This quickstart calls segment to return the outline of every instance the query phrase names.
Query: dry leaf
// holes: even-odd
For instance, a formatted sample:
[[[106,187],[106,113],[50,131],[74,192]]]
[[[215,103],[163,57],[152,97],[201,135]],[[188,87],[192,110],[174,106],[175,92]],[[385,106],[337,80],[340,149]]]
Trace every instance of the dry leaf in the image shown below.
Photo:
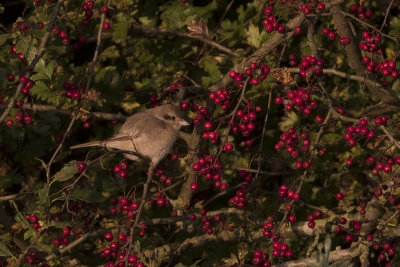
[[[271,73],[271,77],[275,79],[276,81],[280,82],[285,85],[286,85],[292,82],[293,80],[289,71],[288,68],[284,67],[283,69],[279,69],[274,71]]]
[[[190,37],[195,38],[199,38],[203,37],[204,38],[208,38],[208,28],[203,18],[200,18],[199,22],[197,22],[194,20],[188,23],[187,28],[187,29],[192,32],[189,35]]]

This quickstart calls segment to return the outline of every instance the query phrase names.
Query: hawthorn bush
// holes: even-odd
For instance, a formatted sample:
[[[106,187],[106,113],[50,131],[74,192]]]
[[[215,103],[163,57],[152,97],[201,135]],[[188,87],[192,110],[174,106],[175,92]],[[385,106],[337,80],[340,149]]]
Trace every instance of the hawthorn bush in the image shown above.
[[[168,1],[102,0],[87,1],[23,0],[7,1],[1,6],[0,63],[1,88],[0,93],[0,261],[2,266],[326,266],[399,266],[400,162],[400,87],[398,68],[400,21],[400,1],[323,1],[233,1],[172,0]],[[169,156],[153,170],[146,161],[126,161],[121,153],[99,148],[69,150],[69,146],[93,140],[103,140],[115,133],[130,114],[168,102],[179,103],[185,117],[193,125],[184,130]]]

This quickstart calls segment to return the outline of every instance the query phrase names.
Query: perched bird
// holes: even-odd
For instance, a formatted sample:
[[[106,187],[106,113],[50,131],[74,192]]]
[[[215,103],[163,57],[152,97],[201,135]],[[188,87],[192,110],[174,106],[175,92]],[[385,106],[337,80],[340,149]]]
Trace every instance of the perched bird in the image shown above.
[[[122,126],[118,133],[106,140],[90,142],[72,146],[69,149],[73,149],[85,147],[98,146],[133,152],[124,154],[125,157],[131,160],[138,160],[142,157],[149,158],[154,167],[167,155],[178,137],[180,128],[190,124],[183,119],[179,108],[172,104],[166,104],[154,108],[148,109],[130,116]]]

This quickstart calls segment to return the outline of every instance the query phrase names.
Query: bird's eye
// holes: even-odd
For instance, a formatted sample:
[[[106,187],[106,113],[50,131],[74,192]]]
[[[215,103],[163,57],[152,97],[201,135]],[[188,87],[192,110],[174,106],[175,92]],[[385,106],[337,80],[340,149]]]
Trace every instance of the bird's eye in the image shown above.
[[[171,116],[170,118],[171,120],[175,120],[175,116]]]

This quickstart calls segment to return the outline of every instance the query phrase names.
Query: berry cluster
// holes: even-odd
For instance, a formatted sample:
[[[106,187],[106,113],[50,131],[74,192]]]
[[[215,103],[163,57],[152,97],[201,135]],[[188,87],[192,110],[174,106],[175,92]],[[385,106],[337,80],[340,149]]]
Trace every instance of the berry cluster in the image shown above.
[[[18,56],[18,57],[20,61],[24,61],[25,59],[25,57],[23,53],[22,52],[18,52],[16,51],[16,47],[17,46],[13,45],[11,47],[11,53]]]
[[[257,106],[255,108],[250,104],[248,104],[245,109],[238,109],[236,112],[236,121],[231,121],[232,129],[233,133],[240,133],[243,138],[245,139],[240,142],[240,147],[244,147],[245,151],[250,151],[253,142],[252,138],[249,137],[255,128],[255,121],[257,117],[255,112],[259,112],[262,110],[261,107]],[[232,145],[228,143],[223,147],[224,151],[230,151]]]
[[[284,257],[289,258],[293,256],[293,251],[289,249],[289,247],[287,244],[279,242],[280,241],[274,241],[272,245],[273,249],[272,255],[275,257]]]
[[[315,76],[320,77],[323,75],[323,71],[321,67],[323,64],[322,60],[320,60],[313,56],[309,55],[305,55],[303,60],[299,63],[298,67],[300,68],[299,73],[302,77],[303,78],[305,78],[307,73],[311,74],[311,79]]]
[[[35,215],[25,215],[25,219],[29,222],[30,222],[33,227],[39,232],[41,229],[40,225],[38,221],[38,217]]]
[[[21,90],[21,91],[25,96],[29,95],[30,91],[30,89],[34,86],[34,82],[32,80],[28,79],[24,76],[20,76],[22,77],[19,77],[18,81],[24,85],[24,86]],[[12,74],[8,74],[10,75],[6,78],[11,82],[12,81],[14,81]]]
[[[275,103],[278,104],[284,104],[284,106],[285,110],[289,112],[293,110],[295,108],[302,111],[305,115],[309,115],[311,114],[311,110],[317,108],[318,104],[316,100],[311,100],[312,90],[313,89],[307,89],[305,90],[301,89],[295,90],[297,89],[290,91],[284,98],[279,96],[275,98]]]
[[[323,213],[319,210],[315,210],[313,214],[309,214],[307,217],[308,221],[308,224],[307,224],[309,228],[313,229],[315,226],[315,221],[313,220],[320,218],[321,218],[322,214]]]
[[[82,5],[82,9],[85,13],[85,17],[82,22],[85,25],[89,25],[93,16],[93,12],[92,10],[94,6],[94,2],[92,1],[88,1]]]
[[[379,46],[378,46],[381,41],[381,37],[379,35],[375,35],[371,36],[368,32],[363,32],[362,35],[364,39],[364,41],[360,42],[359,46],[362,51],[374,53],[379,55],[383,53],[382,52]],[[375,64],[370,62],[365,62],[365,59],[363,59],[365,63],[370,64]]]
[[[13,30],[18,31],[28,31],[31,29],[22,21],[20,21],[18,22],[13,25]]]
[[[227,110],[231,107],[231,103],[229,99],[228,98],[228,90],[224,89],[224,90],[219,89],[215,92],[211,92],[209,95],[209,99],[213,101],[216,105],[220,105],[223,110]]]
[[[394,160],[393,158],[389,158],[386,160],[386,164],[385,164],[381,162],[376,162],[375,157],[371,156],[369,156],[366,161],[367,165],[370,166],[371,166],[376,163],[375,167],[372,169],[372,173],[375,174],[380,174],[378,173],[382,170],[386,173],[391,173],[392,171],[392,166],[396,165],[394,164],[400,165],[400,156],[397,156]]]
[[[396,252],[396,248],[392,246],[389,242],[387,242],[382,245],[380,243],[376,242],[374,242],[373,245],[373,249],[377,251],[380,250],[381,250],[378,255],[378,257],[377,261],[380,262],[386,262],[388,261],[395,256]],[[372,240],[372,236],[368,235],[370,236],[367,236],[367,240],[371,242]],[[387,263],[386,267],[387,266],[394,266],[392,265],[388,265],[391,263]]]
[[[232,69],[229,73],[229,77],[235,81],[237,86],[240,88],[243,86],[243,80],[245,80],[245,77],[250,77],[249,84],[250,85],[258,85],[260,81],[264,80],[267,76],[270,71],[270,68],[262,63],[258,63],[260,64],[253,62],[250,63],[250,68],[248,68],[243,72],[245,73],[238,73]]]
[[[280,137],[280,140],[274,147],[276,151],[279,151],[286,148],[286,152],[294,159],[296,159],[299,157],[299,153],[307,153],[310,149],[311,142],[308,137],[308,133],[302,132],[299,136],[292,127],[287,132],[283,132]],[[297,169],[304,168],[306,169],[310,167],[310,163],[307,161],[303,162],[297,162],[296,165]]]
[[[31,251],[30,251],[28,255],[24,256],[22,260],[23,263],[27,262],[31,265],[38,264],[40,260],[35,258],[37,254],[38,253],[34,250],[33,250]],[[47,264],[45,264],[40,266],[46,267],[50,266]]]
[[[255,250],[253,254],[253,257],[252,261],[253,265],[258,266],[267,267],[271,266],[271,261],[270,263],[268,254],[265,253],[260,250]]]
[[[32,123],[32,117],[27,113],[17,112],[14,117],[15,122],[17,122],[17,124],[19,127],[23,127]],[[12,119],[8,119],[7,121],[6,119],[6,125],[10,127],[11,127],[14,125],[14,121]]]
[[[336,38],[336,34],[335,32],[330,30],[331,29],[325,28],[323,30],[323,34],[326,35],[327,35],[330,40],[334,40]]]
[[[246,184],[242,184],[239,190],[236,191],[236,195],[233,197],[229,199],[229,203],[236,207],[240,209],[245,208],[248,206],[248,202],[245,194],[248,187],[248,185]]]
[[[201,107],[196,114],[195,118],[193,119],[193,123],[194,125],[198,125],[201,121],[205,121],[203,125],[204,129],[204,130],[209,131],[212,129],[212,123],[209,121],[211,117],[211,115],[207,109],[206,107]],[[192,105],[192,110],[193,112],[197,111],[197,104],[196,106]]]
[[[61,31],[59,27],[54,27],[52,31],[53,35],[55,36],[59,36],[61,39],[63,44],[66,45],[70,42],[69,41],[67,37],[68,37],[68,35],[66,31]]]
[[[373,11],[369,9],[366,9],[360,5],[356,4],[352,4],[350,7],[350,13],[356,14],[359,19],[363,20],[367,18],[367,19],[372,17],[373,13]]]
[[[197,172],[199,172],[203,175],[206,180],[211,181],[215,181],[214,186],[223,190],[227,189],[227,185],[221,182],[222,175],[221,174],[221,164],[218,162],[214,162],[214,160],[211,156],[207,155],[204,157],[200,157],[197,162],[192,165],[192,169]]]
[[[281,185],[279,191],[278,189],[278,194],[281,199],[283,200],[292,201],[290,200],[299,201],[300,199],[300,193],[296,192],[292,191],[294,190],[289,190],[288,192],[288,187],[285,185]]]
[[[82,93],[85,89],[83,85],[72,84],[68,82],[65,82],[63,85],[63,87],[66,91],[66,96],[69,98],[75,99],[79,99],[81,96],[81,91]]]
[[[119,199],[119,200],[115,198],[111,199],[111,203],[115,206],[111,208],[111,213],[114,214],[122,214],[128,217],[129,218],[134,220],[136,216],[136,211],[139,207],[139,204],[127,198],[123,197]]]
[[[132,255],[127,255],[123,252],[118,251],[125,243],[129,241],[129,236],[122,233],[118,233],[116,239],[110,231],[104,234],[104,239],[109,242],[109,246],[104,249],[101,253],[101,257],[109,261],[109,262],[104,265],[106,267],[110,267],[115,266],[114,261],[122,261],[118,266],[125,266],[124,261],[127,256],[128,265],[131,266],[142,267],[147,266],[141,261],[142,255],[135,253]]]
[[[366,136],[368,140],[374,137],[375,136],[375,132],[369,129],[368,126],[368,121],[365,119],[361,119],[358,124],[357,126],[349,126],[346,128],[346,132],[344,136],[344,138],[347,142],[350,147],[353,147],[356,143],[356,138],[360,139]]]
[[[339,41],[340,45],[344,47],[345,47],[351,43],[351,39],[348,37],[342,37],[344,38],[340,38]]]
[[[118,175],[121,179],[125,179],[127,175],[126,168],[127,170],[127,163],[124,161],[119,164],[114,165],[113,170],[114,173],[118,174]]]
[[[395,61],[392,60],[388,61],[384,61],[377,66],[376,67],[376,63],[367,56],[363,56],[363,62],[367,63],[367,68],[369,71],[373,71],[377,73],[379,72],[383,75],[382,76],[386,77],[390,75],[394,79],[398,77],[398,72],[396,69],[396,65]],[[387,85],[388,84],[387,80],[385,80],[383,85]]]
[[[170,207],[170,201],[166,198],[162,197],[162,193],[160,192],[156,193],[155,195],[157,198],[155,202],[156,203],[158,207]],[[149,205],[150,203],[154,203],[154,201],[150,202],[149,200]],[[150,204],[152,205],[154,204]]]
[[[276,31],[280,33],[284,33],[285,31],[285,26],[277,22],[277,18],[273,15],[272,16],[274,6],[270,6],[265,9],[264,10],[264,15],[268,16],[262,22],[267,33],[270,33],[276,30]]]

